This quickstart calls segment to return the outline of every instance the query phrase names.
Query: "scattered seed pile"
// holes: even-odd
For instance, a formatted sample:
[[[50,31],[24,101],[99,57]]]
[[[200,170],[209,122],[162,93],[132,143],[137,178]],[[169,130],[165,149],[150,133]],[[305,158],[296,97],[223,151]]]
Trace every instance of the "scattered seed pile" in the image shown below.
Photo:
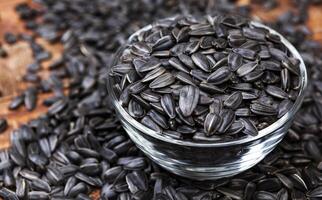
[[[260,130],[268,126],[284,115],[292,106],[300,88],[299,73],[299,60],[293,57],[282,42],[279,36],[269,32],[267,29],[256,27],[243,17],[217,15],[197,19],[193,17],[179,17],[175,19],[162,20],[152,25],[152,29],[141,33],[134,40],[121,54],[119,63],[111,68],[111,74],[115,83],[114,88],[119,95],[119,100],[131,116],[145,125],[158,132],[169,129],[175,132],[173,137],[178,137],[178,132],[185,139],[198,139],[213,135],[222,136],[226,139],[230,137],[238,137],[246,135],[256,136]],[[197,131],[199,136],[194,137]],[[172,136],[171,132],[166,135]]]
[[[192,15],[219,12],[249,14],[250,7],[238,7],[227,1],[176,1],[148,0],[126,1],[79,0],[75,1],[65,0],[39,0],[43,7],[44,11],[36,11],[25,5],[18,5],[17,10],[22,19],[26,19],[26,26],[39,35],[53,42],[58,41],[62,42],[65,50],[61,59],[51,65],[52,72],[49,80],[38,80],[33,87],[20,96],[14,99],[10,108],[14,109],[24,104],[27,108],[32,109],[38,93],[42,92],[53,91],[55,96],[43,102],[50,107],[49,112],[14,131],[11,138],[12,148],[0,152],[0,176],[1,184],[0,195],[5,199],[57,199],[90,199],[89,193],[95,189],[101,189],[101,200],[126,200],[133,199],[148,200],[152,199],[165,200],[226,199],[313,199],[320,199],[322,195],[322,138],[321,134],[322,116],[322,81],[321,68],[322,62],[321,47],[319,43],[305,39],[310,33],[302,23],[306,12],[306,7],[298,7],[300,15],[290,12],[286,12],[270,25],[283,34],[299,49],[306,63],[309,73],[309,86],[303,107],[286,137],[274,151],[259,164],[246,172],[227,180],[199,182],[180,178],[162,170],[148,159],[136,148],[123,131],[110,106],[104,83],[98,79],[99,73],[113,59],[111,55],[125,40],[134,31],[153,21],[180,13]],[[46,51],[27,35],[20,35],[18,39],[24,39],[30,43],[35,55]],[[70,78],[69,93],[64,96],[62,78]],[[37,23],[36,16],[42,16],[42,21]],[[42,61],[34,60],[40,65]]]

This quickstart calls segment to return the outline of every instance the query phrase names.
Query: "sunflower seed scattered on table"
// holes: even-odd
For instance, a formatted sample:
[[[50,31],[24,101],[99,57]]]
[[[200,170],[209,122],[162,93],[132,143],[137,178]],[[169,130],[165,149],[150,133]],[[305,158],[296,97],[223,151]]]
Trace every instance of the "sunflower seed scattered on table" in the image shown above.
[[[321,199],[322,146],[321,127],[322,122],[321,83],[321,45],[306,38],[310,33],[304,23],[308,16],[308,6],[319,1],[297,1],[295,9],[300,12],[287,12],[269,24],[284,35],[299,49],[308,69],[310,80],[304,104],[284,140],[260,163],[244,173],[225,180],[215,181],[192,181],[171,174],[160,168],[142,154],[127,137],[110,106],[104,84],[97,80],[100,71],[113,59],[112,55],[131,33],[155,20],[180,13],[212,14],[216,11],[227,13],[238,13],[249,15],[250,7],[246,6],[239,7],[228,1],[158,1],[90,1],[81,0],[75,1],[63,0],[59,1],[39,0],[44,9],[38,10],[30,7],[25,3],[17,5],[16,10],[22,19],[26,20],[26,27],[52,42],[61,41],[64,47],[64,55],[51,64],[52,76],[36,84],[37,93],[53,91],[56,96],[46,101],[46,105],[52,105],[51,112],[31,121],[15,130],[18,134],[13,137],[15,145],[0,152],[0,197],[14,200],[31,198],[36,199],[93,199],[88,195],[96,189],[100,189],[100,199],[134,199],[138,200],[157,199],[311,199]],[[140,54],[149,54],[161,59],[178,52],[183,47],[167,50],[177,42],[187,42],[184,54],[177,55],[179,61],[187,68],[195,86],[200,85],[199,103],[192,115],[205,115],[205,111],[220,116],[221,112],[235,112],[235,120],[225,132],[230,136],[243,132],[253,133],[251,126],[241,119],[246,118],[253,119],[251,109],[242,103],[235,111],[227,111],[224,102],[228,94],[221,98],[225,90],[229,90],[242,93],[243,101],[254,99],[255,111],[282,116],[292,103],[293,90],[298,90],[296,72],[289,62],[282,64],[278,61],[269,61],[266,53],[275,50],[263,48],[259,53],[260,63],[251,73],[265,69],[264,78],[270,70],[279,77],[286,77],[277,85],[290,95],[287,99],[273,88],[269,89],[273,95],[267,94],[257,101],[260,96],[252,86],[257,82],[235,83],[229,86],[221,87],[206,83],[209,74],[194,63],[190,56],[200,50],[211,63],[210,70],[215,70],[227,66],[234,74],[251,55],[242,50],[243,56],[230,55],[238,53],[218,53],[226,44],[237,48],[247,41],[241,31],[226,32],[226,28],[236,26],[226,19],[216,32],[205,25],[201,30],[192,22],[183,19],[180,26],[192,26],[193,31],[184,27],[176,31],[158,32],[148,40],[156,43],[151,47],[155,52],[150,52],[150,46],[137,45],[135,51]],[[138,95],[123,92],[123,100],[126,105],[132,100],[146,106],[145,101],[157,112],[164,110],[164,116],[170,118],[169,127],[173,127],[173,119],[177,118],[179,93],[162,93],[160,89],[147,89]],[[202,132],[190,128],[186,123],[180,130],[187,133],[194,133],[193,139],[212,142],[222,140],[221,135],[207,136]],[[125,80],[133,83],[154,69],[162,67],[156,59],[144,68],[137,76],[130,71]],[[34,54],[46,51],[31,35],[20,34],[18,38],[29,43]],[[227,42],[220,40],[212,40],[213,47],[209,47],[209,38],[203,39],[202,50],[199,39],[188,42],[189,35],[200,35],[228,37]],[[252,38],[256,41],[246,44],[242,48],[250,47],[264,39],[259,31],[253,34],[245,30],[247,38]],[[13,101],[9,108],[14,109],[24,105],[25,93],[21,93]],[[68,96],[63,93],[62,78],[71,78]],[[163,133],[171,138],[183,139],[183,134],[176,131],[168,130]],[[265,38],[275,44],[279,43],[279,37],[269,34]],[[222,93],[209,102],[210,96],[205,96],[205,92]],[[148,61],[137,59],[135,70],[139,69]],[[212,131],[214,119],[211,114],[206,124]],[[266,102],[274,103],[274,112],[268,111]],[[166,71],[170,66],[167,60],[163,60]],[[131,60],[131,54],[122,56],[124,60]],[[94,77],[94,83],[88,83],[88,76]],[[101,166],[91,172],[88,171],[94,166]],[[0,44],[0,56],[3,56],[3,49]],[[86,90],[85,85],[91,85],[91,90]],[[174,72],[175,82],[180,80]],[[215,24],[214,20],[209,18],[209,23]],[[44,143],[49,144],[49,148],[44,148]],[[36,20],[37,16],[42,16],[42,20]],[[231,124],[228,117],[225,124]],[[44,139],[41,144],[37,139]],[[236,76],[229,77],[234,80]]]
[[[204,18],[184,17],[179,17],[169,20],[169,24],[154,25],[151,30],[146,31],[137,36],[121,54],[122,59],[125,55],[129,58],[125,60],[120,59],[112,69],[110,73],[111,78],[115,80],[115,88],[122,88],[120,99],[123,103],[124,94],[128,89],[133,95],[126,94],[126,103],[122,104],[133,118],[140,120],[147,126],[159,131],[170,129],[169,120],[175,117],[175,108],[180,119],[178,126],[187,124],[191,128],[208,136],[216,135],[225,137],[226,132],[241,119],[244,125],[239,128],[233,127],[233,138],[242,137],[246,134],[252,136],[257,135],[258,131],[275,122],[290,110],[296,97],[292,93],[297,94],[299,89],[293,80],[298,80],[299,63],[281,42],[272,42],[267,38],[280,38],[267,30],[253,25],[243,17],[237,16],[227,16],[218,14]],[[153,116],[145,117],[152,110],[151,106],[139,107],[135,110],[138,114],[134,114],[132,106],[140,103],[134,95],[147,93],[151,90],[164,96],[152,102],[146,101],[155,105],[161,103],[162,108],[153,110]],[[207,106],[212,104],[216,99],[221,99],[223,103],[223,113],[211,114],[213,108],[202,113],[207,116],[202,124],[194,122],[200,122],[199,116],[193,113],[198,106]],[[223,26],[227,32],[243,37],[243,41],[232,44],[228,43],[229,35],[219,36],[216,32],[219,25]],[[163,47],[161,51],[171,51],[166,55],[162,55],[161,59],[156,58],[154,52],[160,50],[159,46],[164,37],[172,41]],[[126,71],[133,71],[136,75],[135,84],[127,81],[120,84],[118,80],[126,80],[127,73],[123,70],[126,65]],[[137,60],[145,60],[141,68],[136,67]],[[272,102],[261,101],[267,98],[272,98]],[[193,134],[189,137],[184,139],[193,139]],[[295,73],[289,73],[291,67]],[[157,125],[153,122],[165,122]],[[155,63],[148,66],[147,63]],[[193,41],[198,43],[192,45]]]
[[[7,128],[8,127],[7,120],[3,118],[0,118],[0,133],[3,133]]]

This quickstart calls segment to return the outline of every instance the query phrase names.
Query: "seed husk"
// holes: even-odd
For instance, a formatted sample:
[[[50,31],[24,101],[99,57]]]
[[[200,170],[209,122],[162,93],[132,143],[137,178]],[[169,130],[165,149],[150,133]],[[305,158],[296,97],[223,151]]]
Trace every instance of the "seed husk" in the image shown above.
[[[243,124],[244,124],[245,128],[243,129],[243,133],[248,134],[246,135],[256,136],[258,133],[258,131],[256,127],[251,121],[245,118],[242,118],[240,119]]]
[[[189,73],[189,69],[184,66],[179,59],[178,59],[174,57],[173,57],[169,59],[169,64],[178,70],[186,73]]]
[[[157,68],[151,71],[147,74],[146,75],[141,81],[142,82],[148,82],[152,80],[153,80],[161,75],[165,72],[167,71],[162,67],[158,67],[160,68]]]
[[[287,99],[288,98],[288,94],[282,89],[278,87],[270,85],[268,86],[267,86],[265,91],[269,94],[277,98],[283,99]]]
[[[172,119],[174,119],[176,116],[175,108],[175,104],[173,98],[170,94],[166,94],[161,97],[161,105],[166,114]]]
[[[175,83],[175,77],[170,73],[163,73],[163,74],[152,81],[149,85],[150,88],[153,89],[162,88],[172,84],[174,81]]]
[[[278,109],[278,118],[282,117],[285,113],[286,115],[286,112],[290,110],[293,105],[293,104],[290,100],[286,99],[284,100],[279,104]]]
[[[141,105],[134,100],[131,99],[129,103],[128,110],[129,114],[133,117],[136,118],[140,118],[144,116],[145,112]]]
[[[254,103],[250,105],[250,110],[254,113],[260,115],[276,115],[278,111],[273,107],[272,106],[259,103]]]
[[[231,78],[231,72],[228,67],[222,67],[220,68],[211,74],[209,76],[207,79],[208,82],[211,83],[215,84],[216,85],[221,84],[227,81]]]
[[[241,55],[243,58],[251,60],[255,60],[256,52],[254,50],[243,48],[238,48],[234,49],[234,52]]]
[[[154,110],[150,110],[147,114],[154,122],[164,129],[168,129],[169,127],[167,123],[167,121],[165,117],[162,117],[164,116]]]
[[[235,71],[241,66],[243,61],[241,56],[239,54],[235,53],[233,53],[233,52],[229,54],[228,57],[228,66],[229,66],[231,71]]]
[[[204,125],[205,132],[207,136],[210,136],[216,133],[217,129],[220,127],[222,120],[220,116],[214,113],[208,113],[205,120]]]
[[[143,99],[147,101],[156,103],[159,102],[161,97],[160,96],[160,95],[149,90],[144,90],[146,91],[143,91],[140,95]]]
[[[227,131],[230,127],[234,121],[235,119],[235,114],[232,110],[228,109],[223,109],[221,113],[220,112],[220,116],[222,116],[222,122],[218,130],[219,133],[223,133]]]
[[[161,128],[148,116],[144,116],[146,117],[142,118],[141,123],[149,128],[150,128],[155,131],[157,132],[161,132]]]
[[[256,62],[249,62],[239,67],[236,72],[237,72],[238,76],[240,76],[241,77],[246,75],[253,71],[258,65],[258,63]]]
[[[186,84],[189,84],[194,86],[196,85],[195,82],[190,75],[183,72],[179,72],[176,74],[176,78],[180,81]]]
[[[180,109],[183,115],[186,117],[190,116],[198,104],[200,91],[198,87],[193,86],[189,85],[190,86],[185,86],[181,89],[180,93],[179,104]]]
[[[207,92],[212,94],[213,92],[213,94],[220,93],[225,93],[225,89],[223,88],[218,87],[217,85],[205,82],[201,82],[199,85],[200,89]]]
[[[202,70],[206,72],[210,72],[210,67],[211,67],[209,62],[206,56],[200,53],[193,53],[191,57],[196,66],[200,68]]]
[[[239,107],[239,106],[242,102],[242,96],[241,92],[235,92],[231,94],[224,102],[224,106],[226,106],[228,108],[235,109]]]
[[[8,125],[6,119],[1,118],[0,121],[0,133],[2,133],[7,129]]]
[[[244,125],[241,121],[236,121],[232,123],[230,127],[227,131],[228,134],[231,135],[237,134],[241,132],[243,130],[245,126]]]
[[[181,62],[191,69],[195,69],[196,67],[191,57],[186,55],[187,54],[180,54],[178,57]]]

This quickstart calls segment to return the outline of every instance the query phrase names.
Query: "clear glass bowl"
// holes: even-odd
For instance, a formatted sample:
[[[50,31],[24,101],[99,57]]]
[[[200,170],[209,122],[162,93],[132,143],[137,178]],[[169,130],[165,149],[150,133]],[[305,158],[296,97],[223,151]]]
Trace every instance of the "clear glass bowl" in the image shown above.
[[[258,163],[277,146],[277,144],[281,141],[291,125],[296,113],[300,107],[304,97],[304,92],[307,85],[307,74],[305,65],[300,55],[293,45],[277,32],[266,26],[257,22],[250,22],[255,26],[265,28],[281,37],[281,40],[289,50],[293,56],[300,60],[300,82],[301,86],[299,94],[293,106],[285,115],[269,126],[259,131],[258,135],[254,137],[247,137],[229,141],[221,141],[212,143],[185,141],[171,138],[156,132],[143,125],[130,116],[127,112],[121,105],[112,86],[114,85],[114,79],[108,75],[107,82],[107,87],[112,103],[119,118],[124,128],[134,143],[153,161],[167,170],[175,174],[192,179],[201,180],[212,180],[232,176],[242,172],[252,167]],[[119,49],[116,54],[111,66],[116,64],[123,50],[137,37],[143,32],[151,29],[152,25],[149,25],[139,30],[129,37],[128,43]]]

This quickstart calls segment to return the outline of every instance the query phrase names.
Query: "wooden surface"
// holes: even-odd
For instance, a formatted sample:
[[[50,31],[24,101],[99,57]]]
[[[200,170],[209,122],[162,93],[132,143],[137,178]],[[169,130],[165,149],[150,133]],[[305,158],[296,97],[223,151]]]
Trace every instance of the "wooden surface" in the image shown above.
[[[10,144],[9,140],[10,132],[15,128],[31,119],[35,118],[46,111],[45,107],[41,105],[42,100],[50,96],[50,94],[40,94],[38,102],[39,106],[33,111],[29,112],[22,108],[16,111],[9,111],[7,108],[10,101],[13,96],[19,93],[22,89],[29,86],[21,81],[24,72],[28,64],[32,63],[31,53],[27,43],[22,42],[12,45],[8,45],[3,42],[3,34],[8,31],[16,33],[21,32],[27,32],[24,28],[23,24],[18,17],[14,10],[15,5],[20,2],[24,2],[27,0],[0,0],[0,40],[7,51],[9,55],[7,59],[0,58],[0,91],[4,92],[4,96],[0,98],[0,118],[3,117],[7,118],[9,123],[9,127],[7,131],[0,135],[0,148],[7,148]],[[309,20],[308,24],[312,32],[312,38],[322,42],[322,6],[311,6],[309,10]],[[271,11],[265,11],[257,7],[253,7],[253,16],[264,21],[273,20],[283,12],[290,9],[289,1],[279,1],[281,6]],[[39,43],[43,44],[45,48],[53,54],[53,60],[59,57],[62,51],[62,46],[58,44],[53,45],[48,43],[41,39],[38,39]],[[49,75],[48,66],[50,60],[42,64],[42,70],[40,73],[43,78]],[[249,0],[240,0],[238,4],[244,5],[249,3]],[[96,191],[95,197],[98,196]]]

